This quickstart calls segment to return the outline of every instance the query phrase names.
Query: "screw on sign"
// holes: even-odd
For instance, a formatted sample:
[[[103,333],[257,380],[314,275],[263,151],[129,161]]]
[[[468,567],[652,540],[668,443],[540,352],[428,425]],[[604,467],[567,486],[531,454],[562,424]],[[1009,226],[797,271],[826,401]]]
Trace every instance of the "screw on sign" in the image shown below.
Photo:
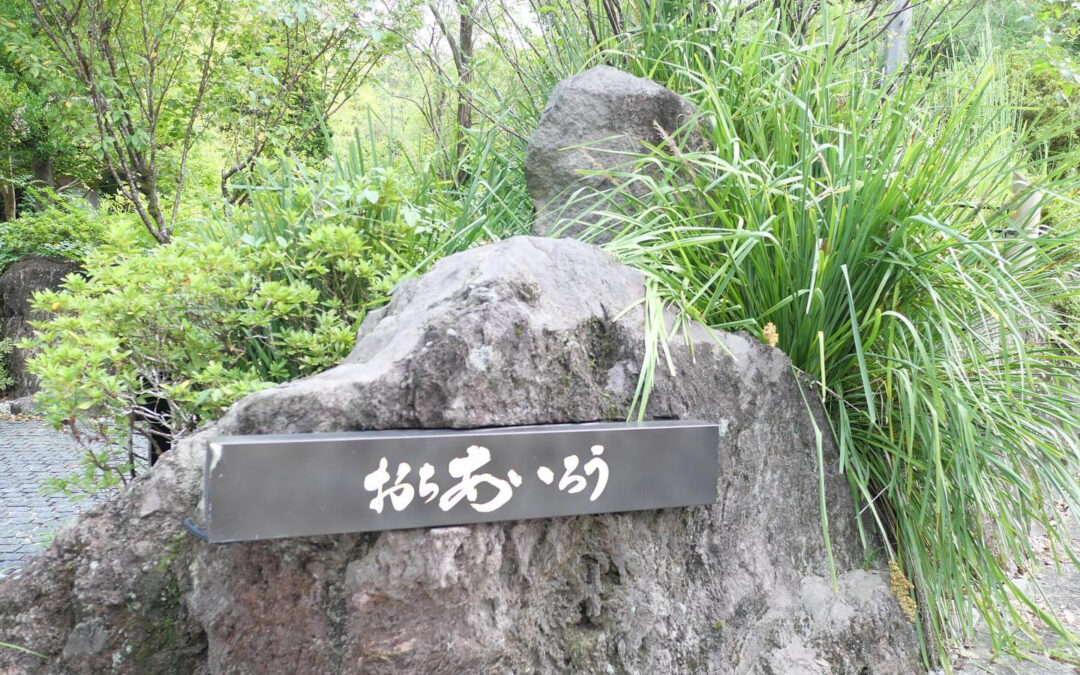
[[[451,478],[460,479],[458,483],[446,490],[437,503],[441,511],[448,511],[465,499],[474,510],[483,513],[493,512],[510,501],[513,495],[513,489],[522,485],[524,479],[515,469],[509,469],[504,480],[489,473],[475,473],[491,461],[490,450],[483,446],[473,445],[468,447],[465,456],[452,459],[449,463],[448,472]],[[439,486],[432,481],[436,469],[429,463],[423,464],[418,471],[419,483],[417,488],[405,481],[413,468],[406,462],[399,462],[393,485],[387,486],[392,478],[386,457],[380,457],[378,468],[364,477],[364,489],[377,494],[369,503],[370,509],[381,515],[387,497],[394,510],[401,511],[409,505],[417,493],[429,504],[439,493]],[[588,485],[587,478],[596,473],[596,482],[588,501],[595,501],[603,492],[608,483],[609,467],[601,457],[604,451],[603,445],[593,445],[590,450],[592,457],[583,467],[584,475],[576,474],[581,459],[575,454],[563,458],[564,472],[557,485],[558,490],[571,494],[581,493]],[[541,465],[536,470],[537,479],[548,485],[554,484],[555,474],[549,467]],[[481,503],[478,488],[481,484],[495,489],[495,494]]]

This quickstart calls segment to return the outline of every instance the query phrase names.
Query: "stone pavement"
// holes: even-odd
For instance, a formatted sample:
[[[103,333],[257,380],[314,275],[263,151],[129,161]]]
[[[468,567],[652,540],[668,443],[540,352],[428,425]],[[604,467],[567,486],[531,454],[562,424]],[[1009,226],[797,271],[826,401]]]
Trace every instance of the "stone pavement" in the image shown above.
[[[66,519],[93,506],[95,500],[87,499],[77,502],[62,495],[43,495],[41,488],[46,477],[65,476],[75,472],[81,450],[71,437],[57,432],[44,423],[35,421],[0,421],[0,578],[6,576],[23,564],[49,541],[52,535]]]

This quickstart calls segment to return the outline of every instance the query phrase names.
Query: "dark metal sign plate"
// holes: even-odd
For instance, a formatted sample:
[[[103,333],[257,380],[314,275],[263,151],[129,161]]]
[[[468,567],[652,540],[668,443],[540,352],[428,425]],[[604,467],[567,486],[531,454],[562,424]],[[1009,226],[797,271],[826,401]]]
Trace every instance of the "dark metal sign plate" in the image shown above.
[[[211,440],[206,458],[205,489],[208,538],[215,543],[273,538],[435,526],[709,504],[716,502],[719,426],[690,420],[634,423],[600,423],[460,430],[375,431],[342,433],[219,437]]]

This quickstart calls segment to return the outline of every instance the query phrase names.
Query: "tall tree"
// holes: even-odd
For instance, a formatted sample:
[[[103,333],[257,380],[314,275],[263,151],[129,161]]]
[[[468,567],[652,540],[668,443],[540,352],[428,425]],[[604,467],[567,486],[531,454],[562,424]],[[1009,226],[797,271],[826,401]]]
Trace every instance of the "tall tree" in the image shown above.
[[[231,179],[251,169],[259,157],[268,151],[282,152],[326,150],[322,141],[325,122],[345,104],[368,75],[401,44],[395,32],[382,29],[408,20],[407,7],[389,6],[382,9],[355,9],[356,3],[343,0],[316,2],[264,3],[253,8],[251,20],[233,36],[226,54],[223,76],[213,94],[216,117],[228,140],[228,163],[221,173],[220,190],[228,204],[243,199],[247,192],[230,188]]]
[[[58,172],[92,184],[101,167],[89,155],[81,129],[89,122],[88,111],[76,95],[78,84],[56,65],[55,55],[44,37],[34,30],[33,14],[27,5],[12,3],[0,6],[0,193],[3,203],[0,220],[12,220],[17,216],[19,198],[30,190],[39,197],[30,204],[39,204],[47,200],[50,190],[57,187],[55,179]]]
[[[454,0],[458,16],[457,37],[440,14],[437,2],[431,2],[430,7],[450,50],[457,76],[456,150],[459,166],[457,180],[460,185],[468,178],[464,173],[464,165],[460,161],[464,157],[467,147],[466,133],[472,126],[472,115],[473,107],[469,97],[469,88],[473,78],[474,41],[473,37],[475,21],[474,12],[477,8],[475,0]]]
[[[82,86],[93,111],[97,135],[96,148],[121,193],[128,199],[152,236],[160,243],[169,242],[181,199],[187,157],[195,139],[195,127],[215,59],[215,44],[222,25],[224,0],[30,0],[39,26]],[[171,209],[161,182],[163,145],[179,140],[181,173],[172,189]],[[198,85],[189,95],[185,90],[188,78],[194,77]],[[180,128],[179,139],[169,137]]]
[[[777,14],[781,26],[790,34],[801,37],[805,36],[811,21],[820,7],[820,3],[815,0],[774,0],[774,10]]]
[[[230,179],[252,168],[259,157],[268,150],[288,152],[319,134],[321,122],[338,109],[393,44],[375,25],[396,20],[394,8],[379,11],[347,1],[281,0],[29,0],[37,25],[78,83],[93,112],[96,149],[115,184],[158,243],[169,242],[178,218],[190,151],[207,128],[225,131],[230,159],[221,174],[221,192],[226,203],[234,203],[243,193],[230,188]]]
[[[914,9],[912,0],[894,0],[886,30],[887,39],[884,71],[886,75],[891,74],[906,64],[908,60],[909,34],[912,26]]]

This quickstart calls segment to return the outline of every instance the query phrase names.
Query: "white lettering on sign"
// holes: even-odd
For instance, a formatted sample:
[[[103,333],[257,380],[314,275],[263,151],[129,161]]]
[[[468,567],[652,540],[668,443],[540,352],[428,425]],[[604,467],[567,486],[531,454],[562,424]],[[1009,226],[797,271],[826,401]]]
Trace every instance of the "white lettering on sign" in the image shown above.
[[[590,461],[585,464],[584,469],[586,475],[590,476],[594,473],[598,474],[597,483],[590,497],[590,501],[595,501],[603,491],[607,484],[608,480],[608,467],[606,462],[599,457],[603,454],[604,449],[602,445],[593,445],[590,452],[595,456]]]
[[[550,468],[544,466],[540,466],[537,470],[538,478],[546,484],[550,485],[554,479],[554,475]]]
[[[426,498],[424,503],[429,503],[438,495],[439,489],[436,484],[429,482],[434,475],[435,471],[433,466],[429,463],[425,463],[419,470],[420,481],[418,491],[421,498]]]
[[[411,471],[411,466],[404,462],[398,464],[396,477],[392,477],[388,469],[389,462],[386,457],[380,458],[378,468],[366,475],[363,484],[366,491],[376,493],[369,503],[370,508],[377,513],[382,514],[385,499],[389,497],[392,508],[397,511],[404,510],[417,495],[425,504],[430,503],[441,493],[437,505],[443,511],[448,511],[464,500],[476,511],[484,513],[495,511],[511,500],[514,489],[525,483],[522,474],[512,469],[508,471],[505,478],[488,473],[476,473],[491,461],[491,454],[488,448],[476,445],[467,447],[465,456],[452,459],[447,469],[448,476],[459,481],[443,493],[433,479],[437,470],[429,463],[423,464],[418,471],[419,482],[416,487],[404,481]],[[595,475],[595,483],[587,500],[594,501],[604,492],[609,480],[609,467],[602,457],[604,450],[603,445],[595,445],[590,448],[591,457],[577,473],[582,460],[576,455],[569,455],[563,459],[564,471],[555,488],[572,495],[583,492],[589,484],[589,479]],[[544,485],[555,484],[555,474],[548,466],[538,466],[536,476]],[[485,486],[484,495],[485,501],[481,501],[480,486]]]
[[[480,512],[491,512],[506,503],[512,497],[512,487],[507,481],[486,473],[473,476],[472,472],[480,468],[491,460],[490,452],[486,447],[473,445],[466,450],[466,457],[453,458],[449,465],[449,472],[452,477],[462,479],[459,483],[447,490],[439,500],[439,508],[447,512],[464,497],[468,500],[474,509]],[[497,489],[498,493],[488,501],[480,504],[476,503],[478,496],[477,486],[485,483]]]
[[[389,489],[384,489],[385,484],[389,482],[391,477],[387,469],[388,460],[384,457],[380,460],[379,468],[365,477],[364,486],[366,490],[377,492],[376,497],[371,500],[370,508],[378,513],[382,514],[384,498],[389,496],[393,507],[396,511],[401,511],[412,501],[414,488],[409,484],[401,482],[411,470],[409,464],[403,462],[398,465],[397,478],[394,486]]]

